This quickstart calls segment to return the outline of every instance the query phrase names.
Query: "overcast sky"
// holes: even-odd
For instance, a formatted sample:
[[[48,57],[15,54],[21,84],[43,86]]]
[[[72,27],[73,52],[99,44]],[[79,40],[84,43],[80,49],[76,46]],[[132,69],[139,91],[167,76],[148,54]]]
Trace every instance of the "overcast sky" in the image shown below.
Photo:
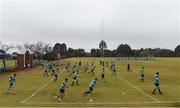
[[[146,48],[148,47],[155,48],[159,47],[162,48],[174,49],[180,42],[180,4],[179,0],[0,0],[0,16],[1,20],[0,25],[0,39],[5,43],[16,45],[25,42],[35,42],[39,40],[44,41],[53,45],[57,42],[62,43],[66,43],[68,47],[77,48],[84,48],[87,52],[92,48],[98,48],[100,40],[104,39],[107,43],[109,49],[116,49],[119,44],[129,44],[133,49]],[[104,22],[104,37],[102,34],[102,25],[103,20]]]

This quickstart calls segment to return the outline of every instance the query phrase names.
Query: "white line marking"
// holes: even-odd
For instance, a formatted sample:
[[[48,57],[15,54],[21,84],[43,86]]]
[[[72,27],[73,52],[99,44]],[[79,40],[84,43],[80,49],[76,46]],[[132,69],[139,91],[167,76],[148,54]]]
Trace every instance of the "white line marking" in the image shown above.
[[[52,82],[53,79],[51,79],[51,80],[44,84],[43,86],[33,93],[33,95],[31,95],[21,102],[21,103],[25,103],[27,101],[35,95],[42,89],[47,86],[50,82]]]
[[[25,103],[26,102],[31,98],[34,96],[45,87],[51,82],[55,79],[53,77],[51,80],[46,83],[40,88],[37,90],[31,95],[21,102],[21,103]],[[63,71],[66,69],[62,70]],[[60,72],[59,73],[60,75]]]
[[[120,76],[118,76],[119,78],[128,84],[142,93],[152,99],[157,102],[161,102],[159,100],[148,94],[139,88],[128,81],[122,77]]]
[[[112,104],[147,104],[156,103],[154,104],[163,103],[180,103],[180,101],[165,101],[157,102],[153,102],[147,101],[149,102],[93,102],[89,103],[77,102],[72,103],[74,102],[24,102],[27,104],[56,104],[67,105],[82,104],[87,105],[96,104],[103,105],[104,104],[105,105],[110,104],[114,105]]]

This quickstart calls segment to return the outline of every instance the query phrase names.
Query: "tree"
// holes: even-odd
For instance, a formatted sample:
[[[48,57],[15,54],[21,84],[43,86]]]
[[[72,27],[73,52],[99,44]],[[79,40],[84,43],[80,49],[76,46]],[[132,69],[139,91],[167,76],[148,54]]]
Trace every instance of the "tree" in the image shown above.
[[[100,57],[101,55],[100,51],[101,53],[100,49],[91,49],[91,56],[94,57]]]
[[[74,53],[73,55],[74,51],[72,48],[68,48],[68,57],[73,57]]]
[[[49,48],[49,44],[44,43],[46,42],[39,41],[38,42],[34,44],[30,44],[29,49],[32,53],[33,51],[33,54],[37,56],[37,57],[40,62],[41,57],[45,52],[46,51],[47,51],[48,46]]]
[[[153,54],[153,53],[152,49],[148,48],[144,49],[141,49],[141,54],[139,55],[147,57],[149,56],[152,56]]]
[[[180,45],[178,45],[175,49],[175,55],[179,57],[180,57]]]
[[[128,56],[132,56],[132,50],[130,46],[126,44],[122,45],[124,44],[122,44],[118,46],[117,51],[117,55],[120,56],[126,56],[124,57]]]
[[[107,47],[107,45],[105,41],[103,40],[102,40],[99,45],[99,47],[101,51],[101,54],[104,58],[104,49],[108,48]]]
[[[43,60],[45,60],[52,61],[56,59],[54,53],[52,52],[45,52],[47,53],[42,55]]]
[[[110,50],[105,50],[104,55],[105,53],[105,57],[112,57],[112,51]]]
[[[15,48],[13,46],[4,44],[1,42],[0,43],[0,47],[1,53],[5,53],[2,55],[3,60],[3,64],[5,71],[7,68],[6,67],[5,56],[8,51],[13,48]]]
[[[67,55],[67,47],[65,43],[61,44],[60,43],[56,43],[53,48],[53,52],[56,56],[56,58],[58,58],[59,53],[61,57],[66,57]]]
[[[83,57],[87,56],[87,54],[84,49],[76,49],[68,48],[68,57]]]
[[[117,57],[117,50],[112,50],[112,57]]]
[[[152,49],[152,52],[155,57],[174,57],[175,56],[175,52],[169,49],[165,49],[155,48],[156,49]]]
[[[80,57],[85,57],[86,55],[86,53],[84,49],[77,49],[77,56]]]
[[[21,45],[17,45],[16,48],[18,49],[19,53],[24,54],[25,54],[26,51],[30,49],[30,45],[30,44],[26,42]],[[29,52],[32,53],[34,52]],[[31,51],[32,50],[30,50],[30,51]]]
[[[19,51],[19,52],[24,54],[27,50],[31,52],[29,53],[31,53],[35,54],[33,55],[36,56],[39,61],[40,61],[41,58],[44,53],[48,50],[49,46],[50,45],[46,43],[41,41],[37,41],[36,43],[29,43],[27,42],[22,45],[17,45],[17,47],[16,47]]]

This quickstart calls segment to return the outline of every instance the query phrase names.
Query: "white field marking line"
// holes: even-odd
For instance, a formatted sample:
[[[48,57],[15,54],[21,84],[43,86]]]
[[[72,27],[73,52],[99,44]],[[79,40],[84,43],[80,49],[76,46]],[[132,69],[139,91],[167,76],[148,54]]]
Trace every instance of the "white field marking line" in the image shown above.
[[[152,102],[148,101],[146,102],[93,102],[89,103],[77,102],[76,103],[70,102],[24,102],[27,104],[52,104],[67,105],[74,105],[77,104],[75,105],[80,104],[88,105],[95,104],[104,105],[102,104],[107,105],[108,104],[113,105],[118,104],[116,105],[120,104],[118,105],[123,104],[121,105],[130,104],[148,104],[155,103],[153,104],[163,103],[161,104],[166,103],[180,103],[180,101],[168,101],[154,102],[150,101]]]
[[[128,84],[142,93],[152,99],[157,102],[161,102],[159,100],[148,94],[139,88],[128,81],[122,77],[118,75],[119,78]]]
[[[45,87],[51,82],[55,79],[53,77],[51,80],[46,83],[41,87],[37,90],[31,95],[21,102],[22,103],[24,103],[34,96]],[[59,71],[58,76],[60,73]],[[65,70],[64,68],[63,71]]]

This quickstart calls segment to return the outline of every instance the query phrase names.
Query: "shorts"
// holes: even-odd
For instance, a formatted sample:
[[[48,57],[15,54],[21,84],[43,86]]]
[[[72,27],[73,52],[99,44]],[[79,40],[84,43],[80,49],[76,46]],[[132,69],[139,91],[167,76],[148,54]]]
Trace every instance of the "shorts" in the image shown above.
[[[65,93],[65,90],[64,89],[60,89],[60,93]]]
[[[158,87],[159,87],[159,83],[155,83],[155,86]]]
[[[102,74],[101,77],[104,78],[104,74]]]
[[[141,78],[144,78],[144,75],[141,75]]]
[[[14,85],[11,83],[8,85],[11,87]]]
[[[92,92],[93,90],[92,86],[91,88],[90,86],[88,89],[88,92]]]
[[[73,77],[74,80],[77,80],[77,77]]]

